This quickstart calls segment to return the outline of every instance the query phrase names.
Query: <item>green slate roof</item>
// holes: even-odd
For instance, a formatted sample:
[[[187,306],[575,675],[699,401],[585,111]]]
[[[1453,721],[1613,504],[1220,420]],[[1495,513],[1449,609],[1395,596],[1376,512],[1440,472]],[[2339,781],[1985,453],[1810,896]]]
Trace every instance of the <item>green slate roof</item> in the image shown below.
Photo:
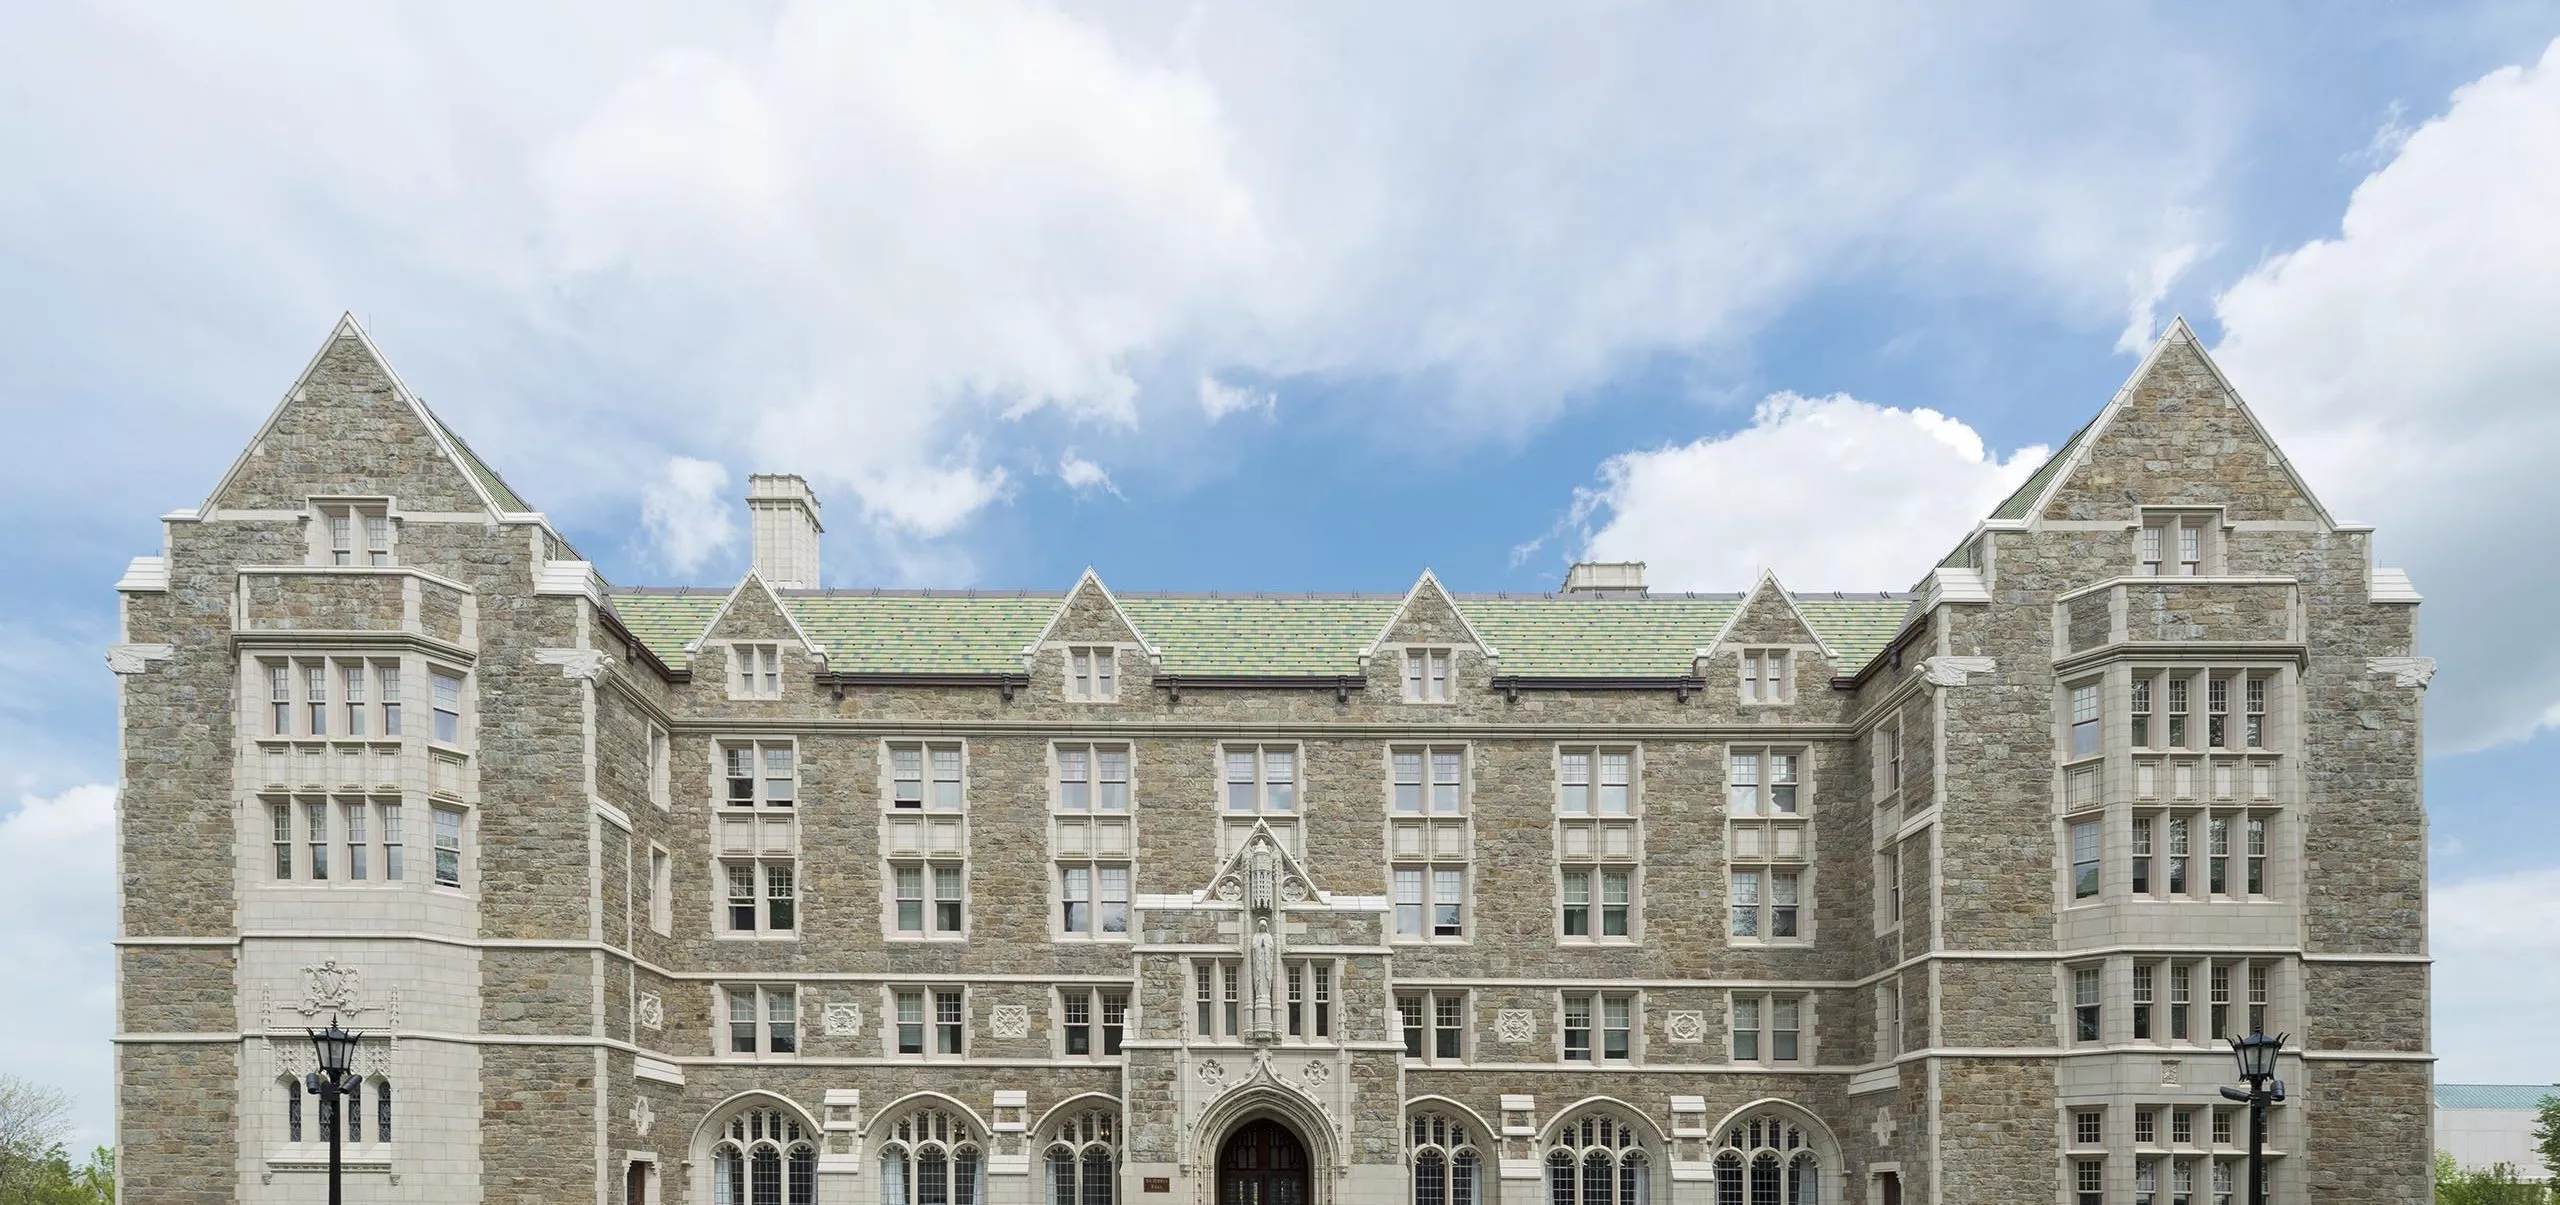
[[[1020,672],[1022,649],[1037,639],[1065,596],[1047,591],[782,591],[782,604],[813,640],[825,646],[831,672],[977,673]],[[1246,595],[1120,594],[1116,598],[1127,617],[1162,654],[1161,671],[1174,676],[1309,676],[1360,673],[1359,652],[1381,633],[1402,604],[1401,595]],[[1740,595],[1661,595],[1640,599],[1459,595],[1456,605],[1500,655],[1499,672],[1534,677],[1671,677],[1691,672],[1696,651],[1708,644],[1739,605]],[[683,665],[685,645],[700,638],[729,595],[723,590],[625,589],[611,593],[613,607],[631,633],[669,665]],[[1854,672],[1884,647],[1908,613],[1908,596],[1865,594],[1848,596],[1798,595],[1795,602],[1813,629],[1841,657],[1840,672]]]
[[[2544,1097],[2560,1097],[2560,1085],[2437,1084],[2434,1089],[2435,1105],[2439,1109],[2536,1111]]]
[[[428,413],[440,431],[455,447],[467,468],[502,509],[511,512],[528,512],[536,509],[527,503],[456,433],[429,408]]]
[[[1996,520],[2016,521],[2029,518],[2031,510],[2084,438],[2088,437],[2098,420],[2094,417],[2077,431],[2011,495],[1994,510],[1991,517]]]

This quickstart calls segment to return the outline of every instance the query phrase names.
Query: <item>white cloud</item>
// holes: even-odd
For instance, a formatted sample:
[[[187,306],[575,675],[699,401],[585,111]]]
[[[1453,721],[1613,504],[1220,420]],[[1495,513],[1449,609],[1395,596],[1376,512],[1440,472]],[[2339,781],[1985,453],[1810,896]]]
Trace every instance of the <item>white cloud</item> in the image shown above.
[[[2202,253],[2203,248],[2191,243],[2170,247],[2155,256],[2145,273],[2128,275],[2128,286],[2134,294],[2126,326],[2117,339],[2116,351],[2137,354],[2147,351],[2160,332],[2158,308],[2172,287]]]
[[[2407,568],[2424,594],[2423,647],[2443,666],[2429,696],[2429,737],[2438,751],[2455,752],[2522,738],[2539,726],[2560,726],[2560,647],[2541,637],[2543,606],[2560,592],[2560,561],[2543,553],[2560,544],[2560,475],[2550,471],[2560,440],[2560,352],[2550,319],[2560,305],[2560,115],[2560,41],[2536,65],[2499,70],[2458,91],[2448,111],[2405,135],[2390,161],[2356,188],[2336,237],[2312,242],[2270,260],[2225,291],[2215,306],[2225,335],[2214,354],[2334,514],[2376,524],[2380,564]]]
[[[1120,492],[1105,469],[1095,462],[1080,456],[1070,448],[1062,454],[1057,469],[1060,479],[1075,492],[1082,494],[1106,492],[1119,497]]]
[[[2523,871],[2437,886],[2430,899],[2434,1041],[2439,1081],[2515,1082],[2519,1075],[2542,1080],[2560,1078],[2560,1039],[2549,1024],[2555,1000],[2560,1000],[2560,868]]]
[[[113,1068],[110,1038],[116,1009],[110,941],[115,932],[115,789],[102,783],[75,787],[51,796],[19,795],[16,808],[0,816],[0,915],[13,919],[0,927],[0,965],[21,969],[0,984],[0,1067],[74,1096],[79,1134],[71,1144],[76,1151],[111,1140]]]
[[[1198,398],[1201,408],[1212,423],[1237,413],[1259,411],[1267,417],[1276,411],[1277,392],[1226,384],[1213,377],[1203,375],[1198,382]]]
[[[744,502],[728,498],[729,469],[716,462],[680,456],[670,457],[642,499],[642,528],[654,543],[655,560],[680,574],[689,574],[704,565],[712,556],[733,546],[739,538],[737,514]]]
[[[1760,403],[1749,426],[1730,434],[1612,457],[1600,467],[1601,484],[1579,497],[1576,517],[1607,516],[1583,544],[1587,559],[1645,561],[1654,589],[1746,589],[1761,569],[1772,569],[1790,589],[1905,589],[2046,459],[2046,448],[2030,447],[2001,458],[1966,424],[1931,410],[1882,407],[1841,394],[1814,399],[1781,392]]]

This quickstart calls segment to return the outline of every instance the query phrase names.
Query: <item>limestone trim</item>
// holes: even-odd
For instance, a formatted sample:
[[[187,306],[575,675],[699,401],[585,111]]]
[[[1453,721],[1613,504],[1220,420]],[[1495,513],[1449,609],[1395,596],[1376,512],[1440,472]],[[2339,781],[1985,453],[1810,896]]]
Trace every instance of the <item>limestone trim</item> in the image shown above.
[[[2308,669],[2310,662],[2308,645],[2295,642],[2119,641],[2114,641],[2051,662],[2053,675],[2058,679],[2119,662],[2134,661],[2165,666],[2241,664],[2260,667],[2290,664],[2297,669]]]
[[[1364,665],[1381,651],[1397,646],[1390,644],[1388,638],[1426,587],[1439,594],[1478,651],[1489,661],[1499,661],[1499,651],[1486,641],[1459,604],[1457,598],[1442,585],[1433,570],[1426,568],[1407,592],[1376,635],[1359,650],[1359,659]]]
[[[1764,569],[1751,589],[1747,591],[1710,640],[1695,653],[1695,660],[1703,661],[1724,649],[1734,627],[1763,593],[1773,593],[1795,618],[1800,627],[1812,638],[1824,659],[1837,667],[1839,660],[1834,649],[1807,620],[1788,592],[1769,569]]]
[[[1488,1148],[1504,1134],[1501,1127],[1489,1122],[1474,1109],[1450,1097],[1433,1094],[1423,1094],[1406,1098],[1402,1106],[1403,1114],[1408,1118],[1416,1112],[1440,1112],[1455,1119],[1462,1118],[1486,1141],[1479,1146],[1490,1157],[1493,1152]],[[1407,1133],[1405,1127],[1399,1126],[1399,1134]]]
[[[537,664],[559,666],[564,678],[593,683],[608,673],[615,663],[614,659],[602,650],[589,648],[567,648],[563,649],[536,649],[535,656]]]
[[[948,1109],[973,1129],[972,1137],[982,1141],[994,1132],[992,1124],[985,1116],[950,1094],[929,1090],[919,1090],[896,1098],[875,1109],[869,1110],[869,1121],[859,1133],[866,1138],[902,1119],[920,1107],[938,1107]],[[896,1065],[913,1066],[915,1061],[909,1058]]]
[[[1579,1121],[1585,1113],[1610,1112],[1619,1120],[1633,1124],[1640,1132],[1640,1140],[1650,1151],[1667,1152],[1670,1136],[1661,1123],[1644,1109],[1619,1097],[1602,1094],[1582,1097],[1552,1112],[1536,1131],[1534,1141],[1541,1148],[1554,1141],[1568,1125]],[[1611,1067],[1611,1071],[1638,1069]],[[1748,1071],[1761,1070],[1755,1067],[1742,1069]]]
[[[1195,1180],[1204,1184],[1215,1183],[1217,1155],[1228,1136],[1251,1121],[1268,1116],[1288,1125],[1308,1148],[1311,1166],[1331,1169],[1337,1177],[1350,1166],[1351,1146],[1339,1123],[1323,1105],[1298,1087],[1272,1077],[1267,1060],[1260,1060],[1251,1076],[1224,1090],[1206,1104],[1185,1131],[1177,1150],[1177,1162],[1193,1166]],[[1331,1177],[1311,1176],[1311,1205],[1329,1205],[1335,1199]]]
[[[701,632],[682,646],[689,655],[702,652],[705,643],[751,584],[764,591],[774,608],[784,619],[795,639],[809,655],[821,662],[819,672],[824,673],[825,646],[811,639],[777,593],[752,567],[731,590],[704,625]]]
[[[415,565],[330,565],[281,564],[277,565],[243,565],[236,569],[235,576],[242,579],[261,576],[405,577],[440,586],[464,595],[474,595],[478,592],[467,584]]]
[[[1930,685],[1942,687],[1962,687],[1968,684],[1970,676],[1976,674],[1989,675],[1997,671],[1997,661],[1992,657],[1939,655],[1926,658],[1923,663],[1923,675]]]
[[[966,727],[974,736],[1057,736],[1071,739],[1188,738],[1211,737],[1228,741],[1321,738],[1419,742],[1479,740],[1622,744],[1645,740],[1704,743],[1724,741],[1838,741],[1852,739],[1865,730],[1856,724],[1806,722],[1681,727],[1668,724],[1500,724],[1461,721],[1444,724],[1279,719],[1265,726],[1241,727],[1234,721],[1188,721],[1149,717],[1117,718],[1098,715],[1089,718],[971,721]],[[789,719],[739,718],[727,720],[676,719],[671,726],[678,735],[755,735],[858,734],[890,739],[948,739],[953,727],[948,722],[834,718],[815,715]]]
[[[106,663],[110,671],[120,676],[132,675],[146,672],[150,662],[169,660],[175,655],[173,646],[166,644],[140,643],[122,643],[108,646],[105,655]]]
[[[394,631],[327,630],[262,630],[231,632],[231,642],[240,652],[279,651],[308,655],[319,652],[355,651],[372,652],[414,652],[467,668],[477,666],[477,653],[473,649],[420,633]]]
[[[2422,656],[2373,657],[2367,661],[2368,673],[2372,675],[2389,674],[2395,686],[2411,687],[2423,690],[2429,686],[2436,671],[2435,658]]]
[[[1056,645],[1055,634],[1076,598],[1088,584],[1098,591],[1111,611],[1132,635],[1152,666],[1161,664],[1161,651],[1125,611],[1114,594],[1100,578],[1096,569],[1089,565],[1060,599],[1059,604],[1036,636],[1020,651],[1025,671],[1033,670],[1040,650]]]
[[[1070,1095],[1054,1103],[1026,1128],[1026,1132],[1044,1142],[1060,1122],[1073,1119],[1085,1111],[1097,1108],[1109,1109],[1118,1115],[1119,1124],[1126,1125],[1126,1106],[1121,1097],[1101,1091],[1085,1091]]]
[[[169,559],[165,556],[139,556],[131,559],[125,572],[112,588],[120,593],[165,593],[170,587]]]

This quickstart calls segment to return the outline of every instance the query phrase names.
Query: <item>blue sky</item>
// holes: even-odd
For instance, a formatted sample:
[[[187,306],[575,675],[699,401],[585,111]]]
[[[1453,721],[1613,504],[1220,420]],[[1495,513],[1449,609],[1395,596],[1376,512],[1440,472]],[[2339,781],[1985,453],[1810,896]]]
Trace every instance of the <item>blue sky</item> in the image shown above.
[[[0,401],[19,449],[1,483],[0,666],[20,688],[0,703],[0,960],[42,970],[0,987],[0,1068],[75,1090],[92,1134],[106,1130],[111,961],[112,583],[129,557],[158,549],[157,514],[197,503],[343,309],[360,316],[408,380],[618,582],[727,582],[745,559],[736,498],[749,471],[806,472],[827,504],[829,584],[1061,586],[1089,563],[1120,588],[1401,590],[1427,564],[1458,589],[1547,589],[1582,554],[1647,559],[1657,586],[1738,589],[1765,565],[1799,588],[1898,589],[2107,397],[2171,313],[2186,314],[2334,511],[2379,525],[2381,554],[2427,593],[2438,1043],[2442,1079],[2560,1081],[2560,1041],[2534,1020],[2560,1009],[2560,656],[2538,630],[2560,582],[2560,484],[2541,465],[2560,444],[2560,228],[2560,14],[2543,5],[1875,7],[1849,16],[1619,3],[1563,24],[1508,6],[900,5],[845,12],[776,3],[434,10],[97,6],[17,13],[0,72]]]

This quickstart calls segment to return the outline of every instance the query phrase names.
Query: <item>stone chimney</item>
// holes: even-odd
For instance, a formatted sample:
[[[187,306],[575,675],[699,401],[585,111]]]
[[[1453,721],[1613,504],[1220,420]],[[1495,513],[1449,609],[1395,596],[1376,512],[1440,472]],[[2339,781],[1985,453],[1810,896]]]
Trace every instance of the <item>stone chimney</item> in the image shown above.
[[[1584,562],[1575,564],[1569,570],[1561,591],[1566,596],[1580,598],[1642,598],[1648,594],[1644,579],[1645,562]]]
[[[803,477],[793,474],[757,474],[749,476],[747,497],[754,571],[774,588],[817,588],[820,584],[819,560],[821,527],[819,502]]]

